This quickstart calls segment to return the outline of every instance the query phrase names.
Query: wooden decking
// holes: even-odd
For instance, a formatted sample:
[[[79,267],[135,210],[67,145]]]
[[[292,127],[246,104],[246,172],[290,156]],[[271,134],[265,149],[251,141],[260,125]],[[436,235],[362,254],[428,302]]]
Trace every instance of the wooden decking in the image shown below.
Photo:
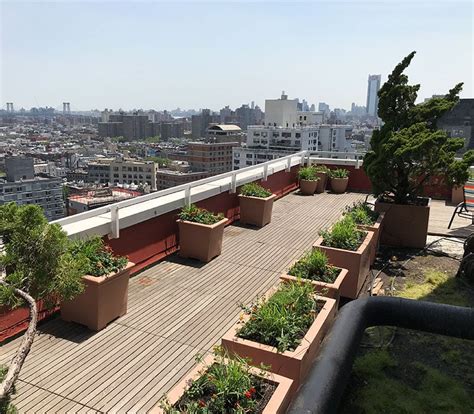
[[[35,342],[21,373],[14,402],[21,413],[91,413],[95,412],[126,413],[146,413],[193,366],[195,354],[208,352],[237,319],[240,311],[239,303],[249,303],[276,283],[280,274],[316,240],[319,229],[327,227],[338,218],[346,205],[365,198],[364,194],[347,193],[342,195],[324,194],[308,197],[291,194],[279,200],[275,204],[272,223],[260,230],[233,225],[226,228],[222,255],[205,265],[193,261],[183,260],[175,255],[132,278],[130,284],[128,313],[96,334],[79,325],[64,322],[57,318],[41,325]],[[20,342],[16,339],[1,348],[0,363],[8,363]]]
[[[449,222],[455,209],[455,206],[441,200],[432,200],[430,212],[429,233],[439,235],[453,237],[465,238],[474,232],[474,228],[473,219],[468,217],[461,217],[456,215],[452,224],[451,229],[448,229]]]

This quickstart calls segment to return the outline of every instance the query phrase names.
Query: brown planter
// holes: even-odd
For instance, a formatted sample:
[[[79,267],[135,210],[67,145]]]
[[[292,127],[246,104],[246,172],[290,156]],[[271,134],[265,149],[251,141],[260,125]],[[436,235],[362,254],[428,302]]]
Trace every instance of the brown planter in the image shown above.
[[[305,195],[314,195],[315,192],[319,181],[315,180],[313,181],[300,179],[299,184],[301,193]]]
[[[240,219],[241,223],[253,225],[258,227],[262,227],[271,222],[273,205],[276,195],[273,194],[268,197],[263,198],[239,195],[240,211]]]
[[[372,241],[371,260],[372,265],[375,261],[376,255],[380,242],[380,237],[383,230],[383,221],[385,214],[384,212],[380,213],[379,212],[379,216],[376,222],[372,225],[357,225],[358,228],[362,230],[374,232],[374,236]]]
[[[370,257],[374,232],[368,231],[366,236],[362,243],[356,251],[345,250],[322,245],[323,241],[322,237],[318,238],[313,247],[324,252],[327,256],[331,265],[348,269],[348,274],[340,287],[340,295],[346,298],[356,299],[365,281],[370,269]]]
[[[377,200],[375,204],[375,211],[380,212],[385,212],[384,223],[384,230],[381,235],[380,243],[384,245],[400,247],[424,248],[426,244],[428,229],[430,209],[430,199],[427,199],[427,206],[409,205],[403,205],[392,203],[381,202]]]
[[[242,326],[249,320],[250,315],[245,315],[242,321],[233,326],[222,338],[222,345],[231,354],[235,354],[248,359],[251,364],[257,366],[264,364],[270,372],[290,378],[294,381],[291,390],[291,394],[294,394],[304,379],[312,365],[318,353],[320,347],[320,343],[331,326],[336,313],[336,302],[333,298],[317,297],[324,303],[323,307],[316,317],[316,318],[299,345],[294,351],[286,351],[281,353],[274,347],[238,337],[237,333]],[[268,297],[277,289],[274,289],[266,296]]]
[[[323,172],[318,172],[317,175],[318,179],[319,178],[317,187],[316,192],[317,193],[323,193],[326,189],[328,176],[327,173]]]
[[[127,313],[128,294],[128,290],[130,271],[135,263],[129,262],[127,266],[121,271],[104,276],[98,277],[87,275],[82,278],[85,284],[85,289],[82,293],[72,300],[61,303],[61,318],[66,321],[72,321],[87,326],[90,330],[98,331],[106,327],[107,324],[117,318]]]
[[[192,258],[197,259],[203,262],[208,262],[217,256],[221,254],[224,228],[229,219],[225,218],[212,225],[208,225],[182,220],[177,220],[179,227],[179,234],[180,248],[179,255],[184,258]]]
[[[458,204],[463,202],[464,200],[464,186],[458,186],[454,185],[452,188],[452,193],[451,202],[454,204],[458,205]]]
[[[275,390],[262,412],[262,414],[284,414],[291,400],[290,391],[293,381],[290,379],[273,373],[269,373],[263,378],[267,381],[276,385],[276,389]],[[212,355],[208,355],[176,385],[167,393],[167,399],[169,404],[174,405],[189,387],[191,382],[197,380],[207,368],[209,366],[214,362],[214,358]],[[150,414],[164,414],[164,410],[158,405],[150,410]],[[249,372],[258,377],[262,377],[260,373],[262,370],[255,368],[251,368]]]
[[[339,194],[344,193],[347,189],[349,178],[330,178],[330,181],[332,192]]]
[[[281,275],[280,278],[281,282],[290,283],[298,282],[299,280],[310,283],[312,284],[315,292],[319,295],[326,297],[331,298],[336,300],[336,309],[339,303],[340,293],[340,288],[343,282],[348,274],[348,270],[341,268],[338,276],[333,283],[329,283],[307,279],[298,279],[297,277],[286,274]]]

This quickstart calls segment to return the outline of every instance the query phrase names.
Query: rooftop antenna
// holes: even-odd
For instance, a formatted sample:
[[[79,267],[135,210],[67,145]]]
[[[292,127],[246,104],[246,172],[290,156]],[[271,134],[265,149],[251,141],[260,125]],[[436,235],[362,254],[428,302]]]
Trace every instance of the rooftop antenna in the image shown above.
[[[288,96],[286,95],[284,89],[282,92],[281,98],[282,100],[286,100]]]

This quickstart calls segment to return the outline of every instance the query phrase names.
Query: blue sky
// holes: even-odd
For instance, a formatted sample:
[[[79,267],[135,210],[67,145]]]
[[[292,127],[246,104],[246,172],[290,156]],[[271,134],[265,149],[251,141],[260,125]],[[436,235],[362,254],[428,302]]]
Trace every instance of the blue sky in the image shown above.
[[[465,83],[462,97],[474,96],[473,63],[473,1],[375,1],[239,2],[217,1],[210,2],[108,1],[78,1],[32,2],[0,0],[0,70],[0,102],[13,101],[16,108],[48,105],[59,107],[63,101],[70,101],[72,110],[99,108],[147,109],[204,108],[218,109],[226,105],[233,107],[253,101],[263,106],[265,98],[276,98],[284,89],[290,97],[306,98],[310,103],[327,102],[333,107],[349,108],[352,102],[365,105],[368,73],[381,73],[383,80],[400,59],[414,49],[417,53],[408,72],[411,81],[422,84],[420,98],[445,92],[460,80]]]

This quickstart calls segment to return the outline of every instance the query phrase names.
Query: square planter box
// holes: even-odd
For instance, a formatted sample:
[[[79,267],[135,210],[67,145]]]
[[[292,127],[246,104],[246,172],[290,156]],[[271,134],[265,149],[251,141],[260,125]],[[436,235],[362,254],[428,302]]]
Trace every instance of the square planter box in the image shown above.
[[[374,236],[372,242],[371,261],[372,265],[375,261],[376,255],[380,242],[380,237],[383,230],[383,221],[385,214],[384,212],[381,212],[376,222],[372,225],[357,225],[358,228],[362,230],[374,232]]]
[[[107,324],[117,318],[127,313],[128,294],[128,290],[130,271],[135,263],[129,262],[127,266],[121,271],[104,276],[98,277],[87,275],[82,278],[85,284],[85,289],[82,293],[72,300],[63,302],[60,307],[61,309],[61,318],[66,321],[72,321],[87,326],[90,330],[98,331],[106,327]]]
[[[271,222],[273,205],[276,195],[273,194],[268,197],[264,198],[255,197],[239,195],[240,211],[240,219],[241,223],[253,225],[258,227],[262,227]]]
[[[428,204],[424,206],[412,205],[403,205],[391,203],[380,202],[378,199],[375,204],[375,211],[380,212],[385,212],[384,223],[384,230],[381,235],[380,243],[384,245],[400,247],[424,248],[426,244],[428,229],[430,209],[430,199],[426,199]]]
[[[459,186],[453,185],[452,190],[452,195],[451,202],[456,205],[464,201],[464,186]]]
[[[290,402],[290,390],[293,381],[291,379],[278,375],[269,372],[265,379],[265,380],[276,385],[276,389],[263,410],[261,414],[284,414]],[[214,357],[209,355],[183,378],[167,395],[168,401],[171,405],[175,404],[189,387],[190,382],[198,379],[206,369],[209,366],[214,362]],[[150,412],[150,414],[163,414],[164,412],[162,408],[156,405]],[[260,370],[256,368],[251,368],[250,372],[259,378],[260,375]]]
[[[221,254],[224,228],[229,219],[225,218],[214,224],[208,225],[182,220],[177,220],[179,227],[179,242],[180,248],[179,255],[184,258],[192,258],[197,259],[203,262],[208,262],[217,256]]]
[[[336,309],[339,303],[340,293],[340,288],[348,274],[348,270],[346,269],[338,268],[339,272],[337,277],[333,283],[329,283],[307,279],[300,279],[303,281],[311,283],[313,287],[316,294],[336,300]],[[287,283],[293,283],[299,280],[297,277],[288,274],[284,274],[280,276],[280,281]],[[293,264],[297,262],[296,259]]]
[[[300,344],[294,351],[286,351],[281,353],[274,347],[238,337],[237,333],[242,326],[249,320],[250,316],[246,314],[242,321],[233,326],[222,338],[222,345],[231,355],[235,354],[241,357],[249,359],[249,363],[256,366],[263,364],[273,373],[292,379],[293,383],[291,390],[293,396],[309,371],[318,353],[321,342],[332,324],[334,318],[336,313],[336,302],[334,299],[317,296],[318,300],[323,301],[323,306],[316,318],[302,339]],[[267,296],[268,297],[277,290],[272,289]]]
[[[318,179],[319,177],[318,184],[316,189],[316,193],[323,193],[326,189],[328,177],[328,174],[324,172],[321,172],[317,173],[317,175]]]
[[[368,231],[366,236],[362,243],[356,251],[345,250],[322,245],[323,241],[322,237],[318,238],[313,247],[324,252],[327,256],[331,265],[348,269],[348,274],[340,287],[340,295],[346,298],[356,299],[365,281],[370,269],[370,257],[374,232]]]

